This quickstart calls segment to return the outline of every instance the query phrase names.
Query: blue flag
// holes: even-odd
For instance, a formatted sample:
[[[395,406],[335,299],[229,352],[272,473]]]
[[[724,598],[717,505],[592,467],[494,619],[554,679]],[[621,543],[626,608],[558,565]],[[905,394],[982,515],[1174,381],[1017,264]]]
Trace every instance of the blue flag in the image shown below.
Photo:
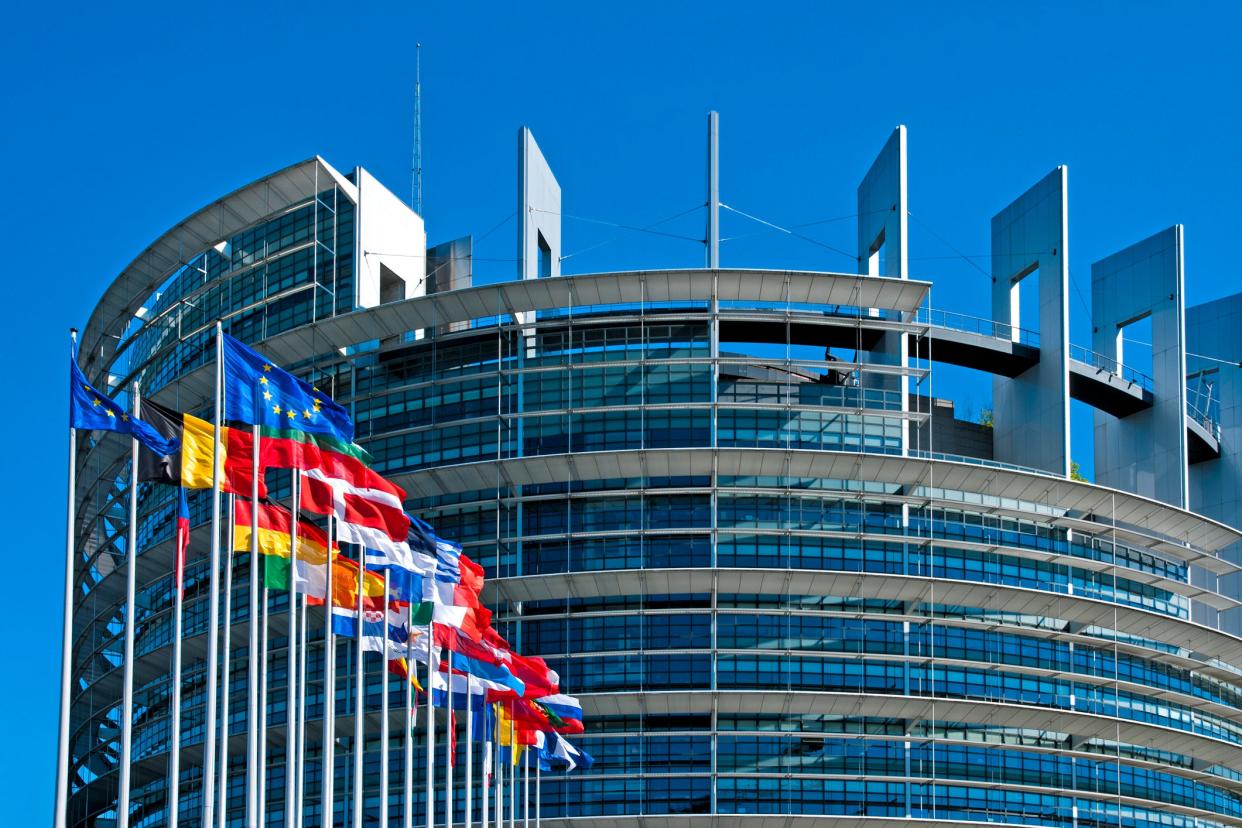
[[[354,429],[347,411],[329,397],[293,375],[277,367],[264,357],[236,339],[223,334],[225,397],[225,419],[281,430],[293,430],[331,436],[348,443],[353,443]]]
[[[70,362],[70,426],[74,429],[111,431],[131,435],[157,456],[171,455],[179,451],[179,440],[165,438],[151,425],[128,414],[108,396],[90,384],[78,365],[71,347]]]

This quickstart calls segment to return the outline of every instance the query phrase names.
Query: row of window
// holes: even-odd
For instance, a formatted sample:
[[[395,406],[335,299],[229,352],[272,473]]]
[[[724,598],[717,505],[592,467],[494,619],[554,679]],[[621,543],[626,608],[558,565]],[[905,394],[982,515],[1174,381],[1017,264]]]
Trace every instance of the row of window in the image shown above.
[[[212,249],[197,256],[170,281],[148,316],[153,318],[187,297],[194,297],[157,324],[141,332],[125,356],[131,368],[159,353],[143,374],[143,383],[150,393],[207,362],[214,350],[210,347],[210,323],[265,301],[252,312],[226,319],[226,331],[244,341],[254,342],[331,315],[353,310],[353,205],[331,189],[315,201],[234,236],[225,249],[231,259]],[[266,300],[299,286],[306,286],[308,290],[271,303]],[[315,215],[319,215],[317,240],[312,232]]]
[[[1198,697],[1242,710],[1242,690],[1185,670],[1103,648],[1073,646],[1066,642],[1002,632],[926,623],[920,624],[830,616],[717,613],[714,645],[711,613],[693,613],[595,616],[522,621],[518,634],[525,650],[543,655],[642,650],[691,649],[757,649],[857,653],[961,660],[1021,666],[1121,680]]]
[[[363,446],[377,458],[376,468],[386,474],[454,463],[524,456],[635,449],[706,447],[712,445],[711,411],[706,409],[645,409],[534,416],[517,419],[485,419],[366,440]],[[716,422],[718,447],[789,448],[891,454],[900,453],[901,423],[885,417],[810,411],[792,412],[720,409]]]
[[[497,415],[573,409],[711,402],[712,368],[707,365],[660,362],[646,364],[524,374],[486,374],[356,399],[354,409],[358,435],[368,437],[415,426]],[[741,403],[812,407],[836,407],[893,410],[901,407],[893,392],[799,381],[795,384],[721,381],[718,398],[722,404]],[[762,422],[776,424],[789,417],[789,413],[777,413]]]

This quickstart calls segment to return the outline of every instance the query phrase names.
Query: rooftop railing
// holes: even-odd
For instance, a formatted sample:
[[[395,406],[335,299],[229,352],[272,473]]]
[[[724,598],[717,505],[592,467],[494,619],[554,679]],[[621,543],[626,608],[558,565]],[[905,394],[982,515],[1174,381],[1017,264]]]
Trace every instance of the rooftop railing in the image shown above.
[[[1039,336],[1037,332],[988,319],[944,310],[923,308],[918,311],[915,321],[931,326],[981,335],[1006,341],[1010,341],[1035,348],[1039,348]]]
[[[1070,344],[1070,359],[1076,360],[1097,369],[1113,374],[1128,382],[1138,385],[1149,393],[1153,391],[1153,382],[1151,377],[1102,354],[1078,345]]]
[[[921,459],[956,462],[985,467],[1046,475],[1051,474],[1046,469],[1042,469],[988,459],[962,455],[911,449],[909,452],[909,456]]]
[[[1218,441],[1220,440],[1220,401],[1215,395],[1214,383],[1209,382],[1189,383],[1186,388],[1187,400],[1187,416],[1196,421]]]

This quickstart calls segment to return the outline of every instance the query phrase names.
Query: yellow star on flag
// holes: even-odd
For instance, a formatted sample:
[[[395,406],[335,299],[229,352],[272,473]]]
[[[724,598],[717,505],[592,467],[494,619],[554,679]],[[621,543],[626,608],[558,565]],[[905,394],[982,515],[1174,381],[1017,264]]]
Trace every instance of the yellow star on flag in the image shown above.
[[[94,407],[98,407],[102,404],[100,399],[96,398],[95,398],[92,403]]]
[[[259,379],[259,383],[262,385],[267,385],[268,381],[266,377],[261,376]]]
[[[310,411],[305,409],[302,413],[304,418],[306,419],[310,419],[312,415]]]
[[[263,391],[263,397],[265,401],[270,401],[272,398],[272,394],[268,391]]]
[[[270,372],[272,367],[270,364],[264,364],[263,367],[263,371],[266,372]]]
[[[115,412],[111,409],[106,407],[105,412],[109,417],[115,418],[116,416]]]
[[[128,422],[129,419],[128,414],[122,414],[121,417],[122,421],[124,421]]]
[[[273,407],[273,413],[279,415],[281,412],[281,408],[278,404],[274,406]]]
[[[288,409],[286,413],[287,413],[288,418],[292,420],[296,417],[296,412],[292,409]]]

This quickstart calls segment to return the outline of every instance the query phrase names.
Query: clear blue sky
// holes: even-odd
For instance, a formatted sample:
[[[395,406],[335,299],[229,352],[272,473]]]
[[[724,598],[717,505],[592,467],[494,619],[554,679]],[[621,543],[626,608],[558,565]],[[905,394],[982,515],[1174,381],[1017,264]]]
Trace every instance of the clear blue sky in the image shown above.
[[[514,211],[516,128],[531,125],[564,188],[564,210],[571,215],[631,225],[650,223],[703,202],[705,112],[722,112],[722,198],[737,208],[787,226],[853,214],[856,183],[896,123],[909,126],[912,274],[936,281],[935,305],[986,315],[988,281],[935,236],[972,257],[988,252],[990,216],[1057,164],[1069,164],[1073,340],[1086,343],[1090,263],[1173,222],[1186,224],[1188,298],[1192,304],[1236,292],[1239,96],[1238,13],[1231,4],[1061,3],[999,10],[985,3],[825,4],[627,2],[608,9],[596,4],[505,3],[457,14],[374,4],[15,4],[0,35],[1,154],[9,183],[3,223],[4,329],[23,382],[9,385],[10,422],[22,424],[6,455],[2,495],[15,516],[12,576],[30,585],[10,589],[8,667],[0,684],[8,744],[0,754],[0,795],[7,825],[45,824],[50,812],[56,731],[65,480],[65,329],[83,324],[104,287],[149,241],[201,205],[258,176],[318,152],[339,168],[365,165],[399,194],[408,194],[414,42],[423,42],[425,213],[432,242],[488,230]],[[566,272],[702,263],[701,246],[566,218],[564,253],[615,240],[565,261]],[[796,238],[762,232],[723,245],[724,264],[849,270],[852,260]],[[507,279],[515,272],[512,222],[477,246],[476,279]],[[990,397],[990,384],[947,371],[937,392],[953,389],[976,412]],[[852,218],[807,228],[823,244],[854,250]],[[763,230],[726,213],[726,237]],[[699,216],[668,224],[669,232],[701,235]],[[1090,461],[1080,436],[1074,455]],[[1090,421],[1075,415],[1082,437]]]

